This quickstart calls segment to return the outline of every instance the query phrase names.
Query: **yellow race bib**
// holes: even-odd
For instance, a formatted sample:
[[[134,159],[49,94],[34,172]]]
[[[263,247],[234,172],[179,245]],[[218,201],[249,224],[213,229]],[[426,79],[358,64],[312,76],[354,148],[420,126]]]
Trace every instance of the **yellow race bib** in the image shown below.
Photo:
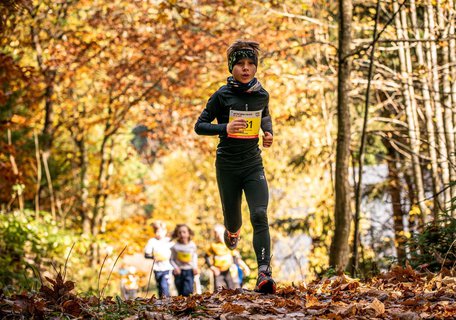
[[[262,111],[244,111],[230,110],[229,119],[229,123],[236,119],[242,118],[242,119],[246,120],[247,124],[247,128],[246,128],[241,132],[232,134],[228,134],[228,137],[240,139],[251,139],[258,138],[259,134],[259,131],[261,123],[261,119]]]
[[[215,256],[214,259],[214,266],[218,268],[222,271],[224,271],[228,270],[233,262],[233,259],[231,255],[225,255],[223,256]]]
[[[190,263],[192,260],[192,256],[191,252],[176,251],[177,259],[181,262],[186,263]]]

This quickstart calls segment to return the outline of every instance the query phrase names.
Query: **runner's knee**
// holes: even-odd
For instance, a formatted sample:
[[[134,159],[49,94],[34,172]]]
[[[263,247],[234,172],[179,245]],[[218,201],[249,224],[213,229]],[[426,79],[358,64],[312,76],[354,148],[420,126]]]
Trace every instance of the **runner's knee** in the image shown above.
[[[256,232],[260,231],[266,228],[267,229],[268,228],[267,207],[265,206],[259,206],[254,209],[251,213],[251,222],[253,227]]]

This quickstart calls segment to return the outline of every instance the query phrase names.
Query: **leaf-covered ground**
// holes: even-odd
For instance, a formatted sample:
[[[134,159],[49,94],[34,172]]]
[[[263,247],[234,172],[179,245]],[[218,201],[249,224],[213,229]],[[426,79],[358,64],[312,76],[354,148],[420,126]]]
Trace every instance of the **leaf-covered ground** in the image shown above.
[[[0,299],[0,319],[126,319],[130,320],[141,319],[248,319],[252,320],[281,319],[402,319],[406,320],[419,319],[456,319],[456,276],[454,272],[447,271],[439,274],[419,273],[409,268],[396,267],[389,272],[364,283],[344,276],[337,276],[320,280],[307,285],[280,287],[276,295],[263,295],[247,290],[224,290],[214,293],[206,293],[189,297],[173,297],[161,300],[155,298],[124,301],[118,298],[83,297],[72,294],[74,282],[64,280],[59,274],[55,280],[50,279],[50,285],[42,287],[39,293],[24,293],[6,297],[2,295]]]

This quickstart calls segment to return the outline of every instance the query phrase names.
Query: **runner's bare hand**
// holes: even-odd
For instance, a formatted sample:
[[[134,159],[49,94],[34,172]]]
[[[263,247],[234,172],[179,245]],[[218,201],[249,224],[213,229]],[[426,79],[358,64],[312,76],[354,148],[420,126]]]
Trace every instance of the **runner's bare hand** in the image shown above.
[[[233,134],[242,132],[243,130],[247,128],[247,123],[245,119],[237,118],[230,122],[227,126],[227,133],[229,134]]]
[[[271,147],[271,146],[273,142],[273,135],[269,132],[265,132],[264,136],[263,137],[263,147],[267,148]]]

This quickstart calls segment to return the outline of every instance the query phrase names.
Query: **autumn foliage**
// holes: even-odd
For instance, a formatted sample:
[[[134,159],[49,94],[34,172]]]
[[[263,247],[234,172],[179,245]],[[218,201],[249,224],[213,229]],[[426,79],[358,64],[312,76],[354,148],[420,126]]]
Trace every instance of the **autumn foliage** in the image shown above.
[[[308,284],[303,283],[280,287],[276,295],[262,295],[249,290],[230,290],[226,289],[213,293],[206,293],[189,297],[175,297],[161,300],[154,297],[123,301],[109,297],[102,298],[77,296],[71,293],[75,284],[63,278],[60,272],[55,279],[47,279],[49,284],[43,286],[39,293],[31,293],[17,294],[10,297],[0,296],[0,316],[10,319],[22,319],[26,317],[36,319],[47,319],[53,317],[71,319],[122,319],[126,320],[141,319],[364,319],[453,319],[456,315],[456,307],[454,303],[456,296],[456,279],[455,274],[445,271],[437,275],[416,272],[409,267],[404,268],[397,266],[389,272],[365,282],[343,276],[335,276],[318,280]]]
[[[456,89],[454,1],[380,1],[379,29],[381,33],[375,50],[371,56],[376,9],[376,1],[353,1],[353,43],[348,44],[353,62],[349,108],[351,112],[350,181],[346,188],[350,196],[356,182],[364,115],[367,121],[364,161],[366,178],[361,186],[359,268],[351,270],[364,279],[386,270],[390,271],[365,283],[343,276],[320,279],[329,270],[328,250],[334,230],[335,167],[337,139],[338,1],[308,0],[221,0],[79,1],[9,0],[0,2],[0,240],[0,317],[41,319],[56,317],[105,319],[110,313],[117,319],[218,318],[222,319],[315,318],[384,318],[389,319],[454,318],[454,302],[456,163],[454,148]],[[282,245],[272,260],[274,275],[282,286],[277,296],[260,296],[248,290],[240,292],[227,291],[163,300],[148,297],[129,302],[101,295],[96,283],[112,271],[103,262],[116,259],[120,252],[139,255],[151,233],[150,222],[161,218],[172,228],[176,223],[188,223],[196,232],[195,240],[201,253],[209,241],[212,227],[223,219],[215,177],[214,160],[217,138],[198,137],[192,128],[211,93],[224,84],[228,75],[225,50],[237,38],[255,39],[262,47],[257,77],[270,94],[270,109],[274,125],[275,140],[272,150],[262,150],[270,190],[269,219],[274,249]],[[254,265],[248,206],[243,206],[242,240],[239,249],[248,264]],[[68,275],[49,276],[64,265],[72,244],[75,249],[68,262]],[[374,63],[371,91],[366,92],[370,56]],[[106,291],[115,298],[118,286],[113,277]],[[318,279],[304,286],[302,280]],[[371,103],[364,109],[367,93]],[[346,205],[354,207],[354,196]],[[295,242],[306,237],[305,245]]]

